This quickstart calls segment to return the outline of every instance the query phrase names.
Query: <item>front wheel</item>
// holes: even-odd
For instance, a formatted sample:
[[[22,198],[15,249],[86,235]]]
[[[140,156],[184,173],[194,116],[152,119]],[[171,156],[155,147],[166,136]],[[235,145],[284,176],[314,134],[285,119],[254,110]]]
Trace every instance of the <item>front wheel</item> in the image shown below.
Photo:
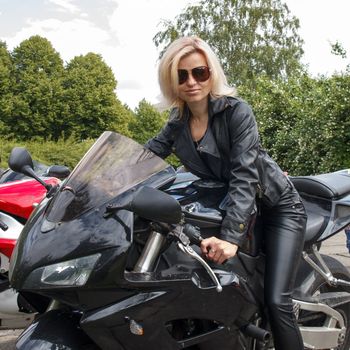
[[[344,335],[340,340],[341,343],[336,347],[329,349],[321,349],[324,350],[350,350],[350,303],[345,304],[334,308],[343,316],[346,331]],[[312,297],[319,297],[322,293],[339,292],[346,292],[350,293],[350,287],[338,286],[334,287],[327,284],[322,276],[318,272],[310,289]],[[314,313],[302,311],[299,316],[299,322],[304,326],[316,327],[323,325],[326,317],[326,315],[322,313]],[[334,277],[349,281],[350,279],[350,274],[346,267],[341,264],[338,260],[329,257],[325,257],[326,262]]]

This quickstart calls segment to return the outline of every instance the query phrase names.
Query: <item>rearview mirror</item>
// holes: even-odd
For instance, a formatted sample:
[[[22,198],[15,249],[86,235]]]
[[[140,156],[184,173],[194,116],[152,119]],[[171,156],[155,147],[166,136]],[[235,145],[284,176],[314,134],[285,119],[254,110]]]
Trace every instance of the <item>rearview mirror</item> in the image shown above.
[[[169,195],[159,190],[149,187],[145,186],[136,191],[131,201],[122,208],[128,210],[129,210],[146,219],[153,221],[162,222],[170,224],[176,224],[180,222],[182,218],[181,206],[180,206],[179,202]]]
[[[14,147],[11,152],[8,163],[10,169],[14,171],[28,176],[36,180],[45,187],[48,192],[52,187],[51,185],[47,184],[41,179],[38,177],[34,171],[34,167],[32,158],[29,152],[25,148],[21,147]]]
[[[66,178],[70,175],[70,170],[68,167],[61,165],[53,165],[51,166],[50,166],[47,172],[47,175],[51,177],[55,177],[61,180],[65,179]]]
[[[25,148],[21,147],[16,147],[12,149],[8,162],[10,169],[16,172],[21,173],[28,176],[33,177],[32,175],[34,172],[34,167],[31,155],[29,153]]]

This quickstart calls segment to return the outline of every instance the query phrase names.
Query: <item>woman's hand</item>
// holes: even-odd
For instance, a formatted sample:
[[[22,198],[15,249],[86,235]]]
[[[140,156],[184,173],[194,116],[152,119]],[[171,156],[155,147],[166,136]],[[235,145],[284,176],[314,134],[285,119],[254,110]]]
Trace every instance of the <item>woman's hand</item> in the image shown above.
[[[219,239],[215,237],[210,237],[202,240],[201,245],[201,250],[204,256],[208,259],[218,264],[221,264],[226,261],[226,260],[235,256],[238,250],[238,246],[232,243]]]

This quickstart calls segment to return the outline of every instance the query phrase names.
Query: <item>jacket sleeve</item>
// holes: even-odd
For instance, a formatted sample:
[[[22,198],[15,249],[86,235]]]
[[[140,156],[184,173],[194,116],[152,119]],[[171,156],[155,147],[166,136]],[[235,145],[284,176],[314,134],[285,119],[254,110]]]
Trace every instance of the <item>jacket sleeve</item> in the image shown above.
[[[162,129],[159,134],[154,137],[146,142],[145,147],[154,153],[158,156],[164,159],[170,155],[172,151],[172,146],[174,141],[172,137],[171,128],[168,122]]]
[[[259,150],[259,137],[255,118],[249,105],[244,102],[240,102],[232,111],[228,111],[228,125],[230,137],[230,163],[229,186],[228,193],[229,199],[229,203],[226,210],[226,215],[223,221],[221,229],[221,238],[237,245],[241,247],[245,239],[250,218],[255,206],[255,199],[259,178],[256,162]]]
[[[145,147],[150,150],[158,156],[164,159],[169,156],[172,152],[172,148],[175,140],[177,131],[181,123],[178,117],[178,113],[179,113],[177,108],[173,108],[170,113],[168,121],[159,133],[159,134],[146,142]]]

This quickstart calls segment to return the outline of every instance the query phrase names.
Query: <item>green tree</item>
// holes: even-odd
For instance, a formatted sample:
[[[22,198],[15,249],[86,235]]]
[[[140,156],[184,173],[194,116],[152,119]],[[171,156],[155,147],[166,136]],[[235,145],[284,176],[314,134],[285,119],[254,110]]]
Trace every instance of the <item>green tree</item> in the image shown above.
[[[317,79],[316,85],[317,89],[310,90],[308,100],[310,105],[309,109],[310,117],[303,119],[303,124],[301,128],[310,131],[303,136],[308,140],[308,146],[303,155],[312,158],[310,154],[310,149],[316,161],[314,172],[328,172],[350,167],[350,156],[349,152],[350,136],[350,75],[341,73],[336,74],[329,78],[322,77]]]
[[[342,58],[347,58],[347,53],[342,44],[338,41],[335,41],[337,42],[331,44],[331,53]]]
[[[64,122],[64,134],[68,136],[73,134],[80,139],[93,138],[97,137],[104,131],[108,129],[112,129],[124,134],[128,134],[128,125],[130,114],[116,97],[115,90],[117,83],[110,67],[105,64],[100,55],[93,53],[88,54],[75,57],[67,64],[64,82],[64,99],[66,107]]]
[[[222,63],[225,71],[231,84],[253,84],[257,76],[263,74],[271,78],[286,77],[302,69],[300,59],[303,53],[302,47],[303,41],[298,34],[299,20],[291,14],[286,4],[278,0],[202,0],[196,5],[189,6],[173,21],[162,21],[163,29],[155,35],[153,43],[163,51],[175,38],[186,35],[197,35],[209,43],[216,52]]]
[[[61,102],[62,90],[62,78],[64,71],[63,62],[59,55],[54,49],[48,40],[39,36],[33,36],[23,42],[13,50],[12,55],[14,67],[14,72],[15,84],[13,88],[13,108],[11,115],[7,121],[11,127],[11,134],[18,138],[27,139],[34,137],[42,137],[44,138],[57,137],[57,126],[60,122],[62,113],[62,106]]]
[[[13,67],[10,54],[5,43],[0,41],[0,134],[4,135],[8,134],[9,129],[7,121],[8,121],[11,114],[12,106],[12,87],[14,82],[12,77],[12,73]]]
[[[239,87],[240,95],[252,105],[256,116],[263,146],[282,168],[292,175],[307,175],[333,171],[350,167],[350,155],[347,148],[350,143],[350,74],[335,75],[329,78],[323,77],[312,78],[306,74],[286,81],[282,79],[273,81],[262,77],[258,78],[255,90],[244,86]]]
[[[143,144],[148,140],[157,134],[166,122],[167,114],[166,112],[161,113],[153,106],[144,99],[139,103],[139,104],[135,111],[135,117],[131,123],[129,127],[132,134],[133,139],[141,144]]]

